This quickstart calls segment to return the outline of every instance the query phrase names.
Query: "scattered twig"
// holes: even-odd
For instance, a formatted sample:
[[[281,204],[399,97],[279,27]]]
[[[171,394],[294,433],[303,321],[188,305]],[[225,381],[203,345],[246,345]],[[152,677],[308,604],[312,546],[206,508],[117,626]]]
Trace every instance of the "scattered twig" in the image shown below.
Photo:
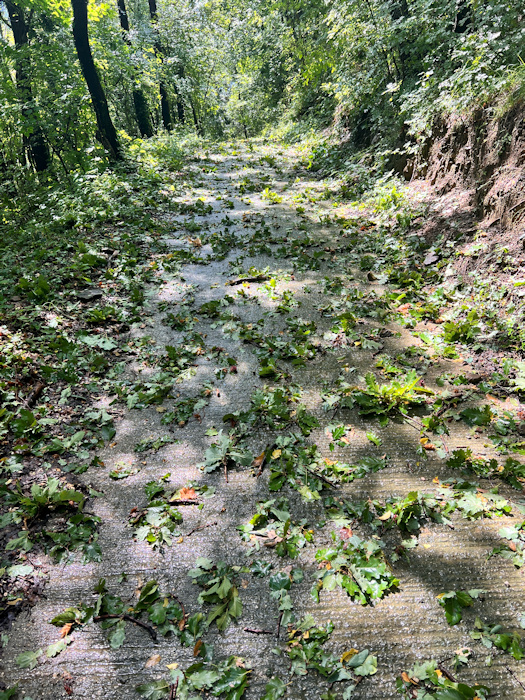
[[[455,683],[459,682],[458,681],[442,664],[438,664],[438,668],[443,674],[447,679]]]
[[[133,623],[141,627],[147,631],[150,635],[153,641],[157,641],[157,635],[155,630],[149,625],[127,614],[106,614],[102,615],[93,617],[93,621],[97,622],[108,619],[118,619],[128,621]]]
[[[225,286],[233,286],[245,283],[258,282],[266,281],[269,279],[268,275],[259,275],[252,277],[247,277],[234,280],[230,280],[225,283]]]
[[[525,684],[519,679],[515,673],[509,666],[505,666],[506,669],[523,690],[525,690]]]
[[[268,630],[262,629],[256,629],[246,627],[242,629],[246,632],[258,635],[273,635],[273,632]]]
[[[260,463],[259,468],[256,474],[256,478],[260,477],[263,471],[265,465],[275,446],[275,443],[267,445],[267,446],[264,451],[263,456],[262,462]]]
[[[277,631],[276,635],[277,639],[279,639],[281,623],[283,615],[283,612],[281,612],[278,620]]]
[[[183,617],[184,621],[187,617],[187,613],[186,613],[184,605],[178,596],[174,594],[172,594],[171,597],[180,605],[183,615]]]
[[[27,399],[26,404],[27,408],[31,408],[36,402],[45,387],[44,383],[40,381],[34,386]]]
[[[169,501],[170,505],[199,505],[199,502],[200,503],[198,499],[175,499],[171,500],[171,498]]]
[[[145,510],[141,510],[134,518],[130,520],[130,522],[132,525],[136,525],[145,514],[146,512]]]
[[[174,684],[170,684],[169,689],[170,690],[168,700],[175,700],[179,681],[178,677]]]
[[[307,467],[305,467],[306,471],[316,478],[318,478],[324,482],[329,486],[334,489],[336,485],[327,478],[315,471],[310,469]]]
[[[227,463],[227,459],[225,459],[224,462],[224,474],[226,483],[228,483],[228,476]]]
[[[214,522],[197,527],[193,529],[188,533],[184,536],[187,537],[191,536],[194,533],[201,530],[205,529],[209,527],[216,526],[218,521],[214,521]]]

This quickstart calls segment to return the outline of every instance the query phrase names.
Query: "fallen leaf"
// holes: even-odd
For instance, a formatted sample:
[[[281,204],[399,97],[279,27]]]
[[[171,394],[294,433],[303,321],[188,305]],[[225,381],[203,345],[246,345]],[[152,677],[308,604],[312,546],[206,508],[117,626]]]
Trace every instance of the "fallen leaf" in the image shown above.
[[[384,521],[388,520],[393,517],[393,512],[391,511],[387,511],[377,518],[382,521]]]
[[[61,628],[60,633],[60,638],[63,638],[67,636],[71,630],[73,626],[73,623],[67,623]]]
[[[195,499],[197,498],[197,495],[194,489],[195,488],[190,488],[184,487],[180,489],[179,495],[180,499],[186,500]]]
[[[340,535],[341,539],[346,540],[352,537],[352,529],[348,527],[344,527],[340,529]]]
[[[160,654],[154,654],[146,661],[145,668],[150,668],[157,665],[161,660],[161,658]]]
[[[196,643],[193,650],[193,656],[196,657],[199,655],[201,647],[202,647],[203,643],[202,639],[198,639]]]
[[[351,649],[344,652],[343,653],[340,659],[341,663],[345,663],[358,653],[358,650],[354,648]]]
[[[271,455],[272,459],[277,459],[281,456],[282,452],[282,450],[281,449],[277,449],[273,451]]]
[[[266,452],[264,449],[261,454],[253,460],[252,465],[252,467],[259,468],[263,463],[265,459]],[[272,456],[273,458],[273,454],[272,452]],[[275,452],[277,451],[276,449]]]

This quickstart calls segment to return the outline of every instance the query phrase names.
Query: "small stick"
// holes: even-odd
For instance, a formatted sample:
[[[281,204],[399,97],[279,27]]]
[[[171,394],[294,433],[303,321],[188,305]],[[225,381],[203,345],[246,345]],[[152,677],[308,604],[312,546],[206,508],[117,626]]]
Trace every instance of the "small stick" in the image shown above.
[[[258,635],[273,635],[273,633],[274,632],[263,629],[257,629],[246,627],[242,629],[246,632]]]
[[[106,615],[97,616],[93,617],[93,621],[97,622],[108,619],[116,619],[125,620],[133,623],[141,627],[147,631],[150,635],[153,641],[157,641],[157,635],[155,630],[149,625],[127,614],[104,614]]]
[[[170,690],[168,700],[175,700],[179,681],[178,677],[175,683],[170,685]]]
[[[174,594],[173,593],[171,597],[180,605],[183,615],[183,619],[187,618],[187,616],[184,605],[183,604],[179,597]]]
[[[196,499],[176,499],[172,500],[169,500],[170,505],[199,505],[199,501]]]
[[[509,666],[505,666],[506,669],[514,679],[521,687],[524,691],[525,690],[525,686],[520,680],[514,672]]]
[[[227,460],[225,460],[224,463],[224,474],[226,483],[228,483],[228,475],[227,464]]]
[[[28,397],[26,401],[26,405],[29,409],[34,405],[42,392],[45,386],[44,382],[38,382],[34,387]]]
[[[305,467],[306,471],[316,478],[319,478],[332,488],[335,488],[335,484],[328,479],[322,475],[312,470],[307,467]]]
[[[214,521],[214,522],[200,526],[195,528],[185,535],[185,537],[189,537],[190,536],[194,533],[201,530],[217,525],[217,521]]]
[[[442,664],[438,664],[438,669],[445,675],[447,679],[455,683],[459,682],[458,681]]]
[[[245,283],[258,282],[265,281],[270,278],[266,275],[258,275],[258,276],[243,278],[235,280],[230,280],[225,283],[225,286],[233,286]]]
[[[283,612],[281,612],[281,613],[278,620],[277,633],[276,632],[277,639],[279,639],[281,623],[283,615]]]

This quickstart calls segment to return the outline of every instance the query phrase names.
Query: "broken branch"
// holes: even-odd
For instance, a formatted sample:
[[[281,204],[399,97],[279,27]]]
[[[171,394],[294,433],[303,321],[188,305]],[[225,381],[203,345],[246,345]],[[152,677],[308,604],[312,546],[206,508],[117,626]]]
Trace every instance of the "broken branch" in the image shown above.
[[[108,619],[118,619],[128,621],[133,623],[141,627],[147,631],[155,643],[157,640],[157,635],[155,630],[149,625],[127,614],[107,614],[93,617],[93,621],[97,622]]]

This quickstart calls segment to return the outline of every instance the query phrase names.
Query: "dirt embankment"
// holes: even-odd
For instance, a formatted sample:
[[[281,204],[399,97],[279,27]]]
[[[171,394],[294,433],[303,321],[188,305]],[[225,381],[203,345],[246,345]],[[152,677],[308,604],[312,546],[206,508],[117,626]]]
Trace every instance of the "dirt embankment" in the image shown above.
[[[494,108],[479,109],[469,115],[450,115],[436,121],[431,136],[420,150],[416,160],[406,164],[403,173],[411,182],[411,188],[422,193],[430,205],[429,217],[425,217],[421,232],[430,245],[439,240],[456,240],[456,257],[449,274],[465,275],[474,271],[496,278],[512,289],[517,279],[521,280],[525,272],[525,104],[519,104],[498,117]]]
[[[420,153],[414,168],[415,176],[423,176],[438,193],[443,195],[455,189],[467,190],[477,218],[482,221],[484,230],[492,230],[496,233],[512,232],[512,241],[525,230],[525,105],[519,104],[499,117],[495,117],[493,108],[479,109],[468,116],[451,116],[436,122],[432,135]]]

